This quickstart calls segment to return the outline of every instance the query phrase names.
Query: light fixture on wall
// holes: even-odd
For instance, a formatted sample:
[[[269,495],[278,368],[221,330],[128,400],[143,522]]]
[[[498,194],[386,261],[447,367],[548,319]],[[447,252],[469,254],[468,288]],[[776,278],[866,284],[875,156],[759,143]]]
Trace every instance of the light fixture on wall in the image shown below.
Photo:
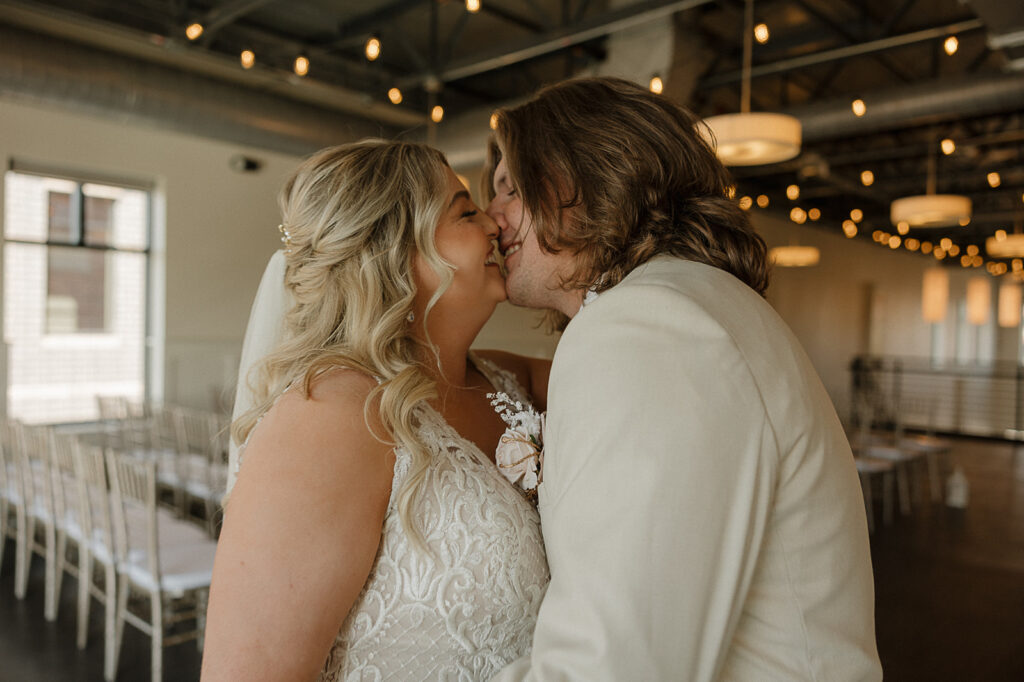
[[[811,246],[789,245],[771,248],[768,254],[769,260],[775,265],[781,267],[805,267],[817,265],[820,260],[820,251],[817,247]]]
[[[1015,328],[1019,326],[1021,320],[1022,304],[1022,290],[1020,285],[1010,281],[1005,281],[999,286],[997,309],[998,323],[1000,327],[1009,328]]]
[[[922,195],[914,195],[895,199],[890,206],[890,218],[893,225],[905,223],[910,227],[921,228],[941,227],[957,225],[964,226],[970,222],[972,211],[972,204],[970,198],[960,195],[936,194],[936,162],[934,150],[929,153],[926,193]]]
[[[990,278],[986,276],[976,276],[970,278],[967,283],[966,308],[967,320],[970,324],[978,326],[987,324],[991,303],[991,289]]]
[[[727,166],[748,166],[774,163],[790,159],[798,155],[801,149],[802,129],[800,121],[792,116],[776,113],[750,111],[750,87],[752,63],[752,44],[754,36],[753,19],[753,0],[746,0],[740,113],[726,114],[705,118],[699,128],[706,137],[709,130],[713,139],[707,140],[715,147],[718,158]]]
[[[926,322],[937,323],[944,320],[948,303],[949,289],[949,279],[948,270],[940,266],[934,266],[924,270],[922,293],[922,317]]]

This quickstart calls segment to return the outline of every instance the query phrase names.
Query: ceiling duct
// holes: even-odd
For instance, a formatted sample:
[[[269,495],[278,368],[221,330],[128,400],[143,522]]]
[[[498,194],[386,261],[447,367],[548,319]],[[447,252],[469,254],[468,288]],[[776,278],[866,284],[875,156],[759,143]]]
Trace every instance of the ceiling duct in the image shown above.
[[[852,115],[849,98],[791,109],[786,112],[801,120],[805,144],[845,137],[865,135],[878,132],[1024,110],[1024,73],[1010,73],[959,79],[940,79],[908,85],[894,89],[865,94],[862,98],[867,105],[867,114],[861,117]]]
[[[997,0],[970,0],[970,4],[986,25],[988,33],[987,46],[993,50],[1001,50],[1007,57],[1007,70],[1024,71],[1024,3],[1019,1]]]
[[[330,109],[302,103],[216,79],[88,47],[0,24],[0,98],[58,107],[111,120],[152,126],[290,154],[304,155],[323,147],[368,136],[391,136],[395,129]]]

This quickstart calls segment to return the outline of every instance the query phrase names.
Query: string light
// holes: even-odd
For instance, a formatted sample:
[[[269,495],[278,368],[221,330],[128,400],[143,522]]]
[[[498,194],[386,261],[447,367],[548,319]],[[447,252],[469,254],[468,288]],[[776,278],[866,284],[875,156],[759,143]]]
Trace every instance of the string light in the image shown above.
[[[847,238],[852,238],[856,236],[858,232],[858,229],[856,224],[849,220],[845,220],[842,224],[842,229]],[[875,241],[879,241],[881,234],[879,230],[872,234]]]
[[[255,56],[252,50],[245,49],[240,54],[240,60],[241,66],[245,69],[249,69],[253,67],[255,60]]]
[[[857,117],[861,117],[865,115],[866,111],[866,105],[863,100],[858,98],[852,101],[851,106],[852,111]]]
[[[800,189],[798,185],[792,184],[786,188],[786,195],[788,199],[793,200],[797,200],[800,195]]]
[[[927,255],[932,252],[934,247],[932,243],[928,241],[921,242],[921,252]]]
[[[941,141],[940,146],[941,150],[944,155],[949,155],[953,154],[956,148],[955,142],[951,138],[946,138]]]
[[[763,209],[768,207],[770,202],[769,198],[766,194],[762,194],[757,196],[756,202],[758,206]]]
[[[662,94],[664,85],[662,80],[659,76],[655,75],[650,80],[649,87],[650,91],[656,94]]]
[[[909,238],[904,241],[904,245],[908,250],[913,252],[918,250],[921,244],[917,239]]]
[[[942,260],[946,257],[946,253],[944,249],[940,247],[936,247],[932,252],[933,256],[938,260]]]
[[[305,76],[308,74],[310,63],[308,58],[304,55],[300,55],[295,58],[293,68],[295,74],[301,77]]]
[[[802,224],[807,221],[807,216],[806,211],[799,207],[795,207],[791,209],[790,215],[790,219],[794,222],[798,224]]]
[[[990,187],[994,188],[998,188],[1001,183],[1001,178],[998,172],[990,172],[987,176],[987,180]]]
[[[496,130],[498,125],[498,116],[497,111],[491,114],[489,122],[489,126],[491,130]]]
[[[952,240],[949,238],[942,238],[940,241],[940,246],[943,250],[947,250],[951,249],[952,245]]]
[[[850,219],[857,223],[861,222],[863,219],[863,212],[860,208],[855,208],[850,211]]]
[[[434,123],[440,123],[444,116],[444,109],[441,105],[437,105],[432,108],[430,115],[431,119]]]
[[[753,199],[749,196],[742,196],[739,201],[739,205],[742,210],[749,210],[753,204]]]
[[[185,34],[190,41],[195,41],[203,34],[204,28],[200,23],[195,22],[188,25],[185,30]]]
[[[947,250],[948,255],[954,257],[960,254],[960,248],[957,244],[952,244]]]
[[[864,186],[871,186],[874,182],[875,178],[873,172],[870,170],[865,170],[861,172],[860,177],[861,181]]]
[[[809,209],[808,214],[809,219],[813,221],[817,221],[820,217],[822,212],[817,207]]]
[[[906,235],[909,231],[909,223],[905,221],[899,221],[897,224],[897,232],[901,235]]]
[[[893,235],[889,237],[888,243],[889,247],[894,250],[898,248],[902,244],[902,239],[897,235]]]
[[[399,88],[393,87],[388,90],[388,97],[391,102],[396,105],[401,103],[403,101],[403,97],[402,93]]]
[[[770,31],[766,23],[760,23],[754,27],[754,36],[758,43],[763,44],[767,43],[770,37]]]
[[[381,41],[375,36],[366,41],[364,53],[368,61],[375,61],[380,56],[381,50]]]
[[[474,13],[478,12],[481,8],[481,0],[466,0],[465,4],[466,8],[470,13]]]
[[[951,56],[957,52],[959,44],[959,42],[956,36],[950,36],[945,39],[943,45],[944,49],[947,55]]]
[[[998,229],[994,234],[994,236],[997,242],[1006,240],[1007,235],[1006,231],[1002,229]]]

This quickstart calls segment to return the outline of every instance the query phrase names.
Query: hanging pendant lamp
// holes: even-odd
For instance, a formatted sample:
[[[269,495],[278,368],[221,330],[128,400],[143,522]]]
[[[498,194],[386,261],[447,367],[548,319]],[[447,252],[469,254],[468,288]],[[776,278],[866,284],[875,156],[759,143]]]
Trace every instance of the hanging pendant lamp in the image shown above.
[[[797,118],[784,114],[764,112],[750,112],[750,87],[752,60],[753,22],[753,0],[746,0],[741,99],[741,112],[708,117],[703,120],[701,131],[713,146],[720,161],[727,166],[745,166],[775,163],[793,158],[800,153],[802,137],[801,123]]]
[[[926,194],[902,197],[893,201],[890,206],[890,218],[893,225],[898,226],[902,223],[914,228],[928,228],[952,226],[966,226],[970,222],[972,214],[972,203],[969,197],[960,195],[936,194],[936,161],[934,148],[928,155]]]

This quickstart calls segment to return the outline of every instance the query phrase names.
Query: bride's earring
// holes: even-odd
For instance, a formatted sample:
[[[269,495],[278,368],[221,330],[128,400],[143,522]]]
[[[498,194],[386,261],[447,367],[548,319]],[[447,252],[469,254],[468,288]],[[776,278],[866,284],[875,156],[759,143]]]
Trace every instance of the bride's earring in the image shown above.
[[[410,310],[406,317],[407,321],[407,322],[412,323],[415,319],[415,315],[414,311]]]

